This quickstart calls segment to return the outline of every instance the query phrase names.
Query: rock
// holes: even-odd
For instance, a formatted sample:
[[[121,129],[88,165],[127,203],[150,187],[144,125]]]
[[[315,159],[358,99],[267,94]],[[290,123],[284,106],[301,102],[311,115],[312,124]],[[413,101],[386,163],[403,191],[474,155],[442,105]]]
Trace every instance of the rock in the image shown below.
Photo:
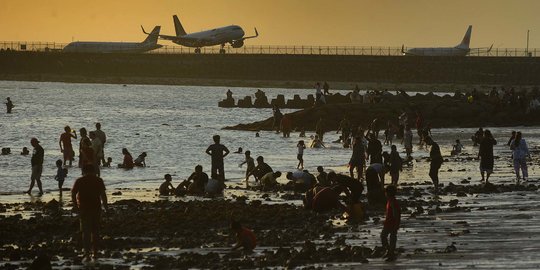
[[[112,195],[114,196],[118,196],[122,195],[122,192],[120,191],[116,191],[118,192],[113,192]]]

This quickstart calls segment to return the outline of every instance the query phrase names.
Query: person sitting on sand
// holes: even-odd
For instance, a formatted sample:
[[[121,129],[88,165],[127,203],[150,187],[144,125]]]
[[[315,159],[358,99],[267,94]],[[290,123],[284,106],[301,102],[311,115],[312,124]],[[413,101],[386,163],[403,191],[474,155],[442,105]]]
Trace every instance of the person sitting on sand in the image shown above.
[[[29,155],[30,152],[29,151],[27,147],[23,147],[21,154],[22,155]]]
[[[272,168],[266,163],[265,164],[264,159],[262,156],[258,156],[256,160],[257,160],[257,166],[251,171],[247,177],[251,176],[252,174],[255,178],[257,182],[258,181],[265,175],[270,172],[273,172]]]
[[[316,183],[316,178],[311,174],[305,171],[302,171],[298,170],[293,172],[289,172],[286,174],[286,178],[294,183],[294,189],[299,192],[304,192],[312,188]]]
[[[327,187],[331,185],[327,178],[327,174],[322,166],[318,166],[317,168],[318,174],[316,178],[317,181],[319,186]]]
[[[194,172],[188,177],[188,179],[179,184],[176,189],[177,193],[181,193],[193,195],[203,195],[205,191],[205,188],[207,184],[209,179],[207,173],[203,172],[203,168],[201,165],[197,165]]]
[[[123,148],[122,150],[122,154],[124,155],[123,163],[118,165],[119,168],[130,169],[132,169],[134,166],[133,159],[127,148]]]
[[[277,172],[270,172],[264,175],[260,180],[261,186],[261,190],[266,191],[271,190],[276,187],[278,183],[277,180],[282,175],[280,171],[275,171]]]
[[[147,157],[147,153],[146,152],[142,152],[134,161],[134,165],[140,167],[146,167],[145,158]]]
[[[166,196],[170,195],[175,194],[175,189],[171,183],[172,179],[171,175],[169,174],[165,174],[164,177],[165,181],[161,184],[159,188],[159,192],[160,196]]]
[[[462,151],[464,147],[461,143],[459,139],[458,139],[454,142],[456,142],[453,146],[452,150],[451,151],[451,155],[459,155]]]
[[[235,245],[232,249],[232,250],[236,250],[243,247],[244,251],[251,251],[256,247],[257,243],[255,234],[249,229],[244,227],[240,224],[240,222],[232,220],[231,223],[231,229],[235,234],[236,232],[236,238],[237,240]]]
[[[382,256],[387,258],[386,261],[392,261],[396,260],[396,256],[395,252],[397,240],[397,232],[400,226],[401,210],[398,202],[395,197],[397,192],[396,186],[391,185],[386,187],[385,192],[386,198],[387,198],[385,219],[382,232],[381,233],[381,241],[383,249],[387,250],[386,254]],[[388,242],[388,236],[390,236],[390,242]]]
[[[322,140],[319,139],[319,135],[315,135],[315,136],[312,141],[310,145],[310,148],[322,148],[320,147],[326,148],[326,147],[322,141]]]

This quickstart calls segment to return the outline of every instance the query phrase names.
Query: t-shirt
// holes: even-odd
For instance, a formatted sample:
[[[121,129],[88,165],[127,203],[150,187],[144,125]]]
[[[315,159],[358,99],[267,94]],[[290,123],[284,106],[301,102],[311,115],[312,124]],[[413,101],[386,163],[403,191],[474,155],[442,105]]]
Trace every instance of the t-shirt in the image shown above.
[[[297,154],[299,155],[303,155],[304,149],[305,149],[305,145],[298,145],[297,147],[298,149]]]
[[[31,159],[31,165],[34,166],[41,166],[43,165],[44,153],[44,149],[39,145],[38,145],[34,147],[33,153]]]
[[[386,209],[386,215],[384,223],[384,228],[387,229],[391,230],[395,230],[399,229],[401,216],[401,211],[400,207],[396,198],[392,198],[387,200]]]
[[[197,189],[201,190],[205,189],[206,186],[209,180],[209,178],[207,174],[203,172],[201,173],[194,172],[189,176],[188,180],[193,180],[193,182],[197,187]]]
[[[240,241],[241,242],[244,249],[249,250],[253,250],[256,246],[257,243],[255,234],[250,230],[244,227],[243,226],[241,230],[238,234],[237,232],[237,237]]]
[[[220,144],[212,144],[214,145],[210,145],[207,149],[208,150],[206,151],[211,153],[211,156],[212,162],[223,162],[223,157],[225,152],[229,152],[229,150],[224,145]]]
[[[80,177],[76,180],[72,188],[72,193],[77,195],[77,203],[79,208],[81,212],[99,212],[101,209],[101,195],[105,190],[104,183],[102,179],[96,176],[90,175]]]
[[[293,172],[292,171],[292,176],[296,181],[296,183],[305,183],[303,184],[307,187],[311,187],[314,183],[315,181],[315,177],[309,173],[307,173],[303,171],[298,170]]]

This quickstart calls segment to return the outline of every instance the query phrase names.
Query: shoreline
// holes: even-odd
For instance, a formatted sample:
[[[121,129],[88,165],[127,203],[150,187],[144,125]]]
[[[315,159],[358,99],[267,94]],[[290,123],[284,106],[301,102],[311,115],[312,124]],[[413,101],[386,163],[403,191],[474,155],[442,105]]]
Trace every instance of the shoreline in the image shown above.
[[[117,84],[158,85],[201,86],[227,87],[268,88],[299,89],[312,89],[316,81],[263,80],[218,79],[179,78],[169,77],[138,77],[116,76],[102,77],[77,76],[46,74],[26,74],[22,75],[4,74],[0,74],[0,81],[56,82],[67,83],[106,84]],[[475,88],[481,92],[488,92],[494,87],[512,87],[512,85],[502,84],[459,84],[437,83],[388,83],[366,82],[328,81],[332,90],[339,90],[352,91],[357,84],[361,90],[386,90],[393,91],[397,89],[407,92],[450,92],[452,93],[456,91],[467,92]],[[519,85],[515,86],[516,90],[527,89],[532,89],[538,85]]]

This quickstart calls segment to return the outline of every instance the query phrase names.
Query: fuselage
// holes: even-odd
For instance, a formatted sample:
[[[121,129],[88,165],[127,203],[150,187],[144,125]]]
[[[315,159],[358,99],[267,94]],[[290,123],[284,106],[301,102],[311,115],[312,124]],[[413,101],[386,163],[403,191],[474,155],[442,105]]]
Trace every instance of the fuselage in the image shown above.
[[[437,47],[433,48],[413,48],[408,50],[404,52],[405,55],[426,56],[465,56],[471,51],[467,48],[449,47],[441,47],[435,48]]]
[[[65,52],[73,52],[96,53],[141,53],[160,48],[163,46],[161,45],[152,43],[148,43],[124,42],[73,42],[65,46],[63,50]]]
[[[224,27],[183,35],[172,41],[177,44],[188,47],[194,47],[198,48],[206,46],[210,46],[219,45],[232,42],[236,40],[240,40],[244,37],[245,33],[241,27],[236,25],[232,25]]]

